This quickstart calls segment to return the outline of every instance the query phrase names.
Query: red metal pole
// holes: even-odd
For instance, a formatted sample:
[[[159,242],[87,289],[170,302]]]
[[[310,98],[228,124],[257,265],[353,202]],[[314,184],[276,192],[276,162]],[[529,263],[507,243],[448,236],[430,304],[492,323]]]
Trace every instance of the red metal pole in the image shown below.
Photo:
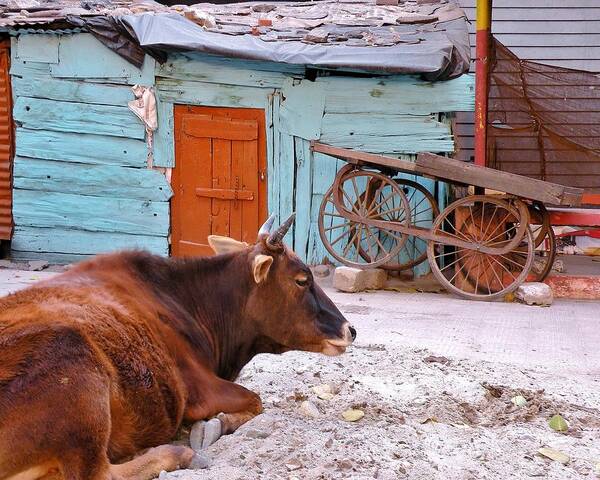
[[[492,9],[493,0],[477,0],[476,9],[476,75],[475,98],[475,164],[481,166],[487,166],[487,118],[488,98],[489,76],[489,60],[491,41],[491,31]]]

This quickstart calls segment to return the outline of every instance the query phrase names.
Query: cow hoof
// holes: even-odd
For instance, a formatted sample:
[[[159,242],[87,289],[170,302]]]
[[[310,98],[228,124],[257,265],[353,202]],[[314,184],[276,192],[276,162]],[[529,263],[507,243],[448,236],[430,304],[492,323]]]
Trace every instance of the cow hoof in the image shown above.
[[[207,448],[214,443],[221,437],[222,429],[220,419],[214,418],[208,421],[199,421],[194,424],[190,433],[190,445],[194,451],[198,452],[199,451]]]
[[[190,469],[205,469],[209,467],[210,465],[210,460],[204,453],[200,452],[196,452],[189,466]]]

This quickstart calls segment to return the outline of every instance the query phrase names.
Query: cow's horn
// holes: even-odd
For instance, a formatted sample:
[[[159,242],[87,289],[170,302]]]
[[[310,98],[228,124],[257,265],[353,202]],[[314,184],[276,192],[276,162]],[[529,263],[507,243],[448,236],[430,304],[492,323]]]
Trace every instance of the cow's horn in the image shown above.
[[[275,214],[272,214],[265,222],[261,227],[258,233],[258,236],[265,235],[267,235],[271,233],[272,226],[274,222],[275,218]]]
[[[278,227],[275,231],[271,233],[267,240],[267,245],[275,247],[279,247],[281,245],[282,241],[295,219],[295,213],[292,213],[289,218]]]

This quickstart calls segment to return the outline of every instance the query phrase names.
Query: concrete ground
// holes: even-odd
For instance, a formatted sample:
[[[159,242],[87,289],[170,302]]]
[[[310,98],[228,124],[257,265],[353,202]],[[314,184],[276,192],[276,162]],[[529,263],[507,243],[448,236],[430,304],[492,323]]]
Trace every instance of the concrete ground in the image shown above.
[[[325,287],[329,295],[358,330],[357,341],[344,356],[332,358],[292,351],[279,357],[260,355],[243,370],[240,382],[263,396],[266,412],[206,450],[213,465],[207,470],[166,473],[159,478],[193,480],[265,479],[445,479],[547,478],[559,480],[600,477],[600,302],[557,299],[550,308],[532,307],[514,303],[489,303],[465,301],[445,294],[391,292],[385,291],[344,294]],[[0,270],[0,294],[5,294],[54,275],[48,272]],[[571,457],[567,465],[544,458],[537,451],[544,446],[565,452]],[[548,427],[548,417],[560,412],[570,424],[567,434],[556,433]],[[365,417],[354,425],[341,420],[341,412],[348,407],[363,409]],[[336,395],[332,400],[320,400],[311,389],[320,384],[329,384]],[[318,411],[316,419],[303,413],[302,401],[312,402]],[[510,403],[513,395],[523,395],[529,403],[521,410]]]
[[[339,292],[326,286],[326,291],[351,320],[360,323],[370,319],[377,328],[360,331],[361,341],[371,342],[380,337],[382,331],[389,332],[391,341],[399,340],[406,346],[431,349],[442,355],[481,360],[515,363],[525,366],[545,365],[554,367],[564,372],[575,371],[580,374],[600,375],[600,302],[558,299],[549,308],[531,307],[515,303],[467,301],[445,294],[390,292],[382,291],[351,294]],[[0,297],[56,275],[57,273],[0,269]]]

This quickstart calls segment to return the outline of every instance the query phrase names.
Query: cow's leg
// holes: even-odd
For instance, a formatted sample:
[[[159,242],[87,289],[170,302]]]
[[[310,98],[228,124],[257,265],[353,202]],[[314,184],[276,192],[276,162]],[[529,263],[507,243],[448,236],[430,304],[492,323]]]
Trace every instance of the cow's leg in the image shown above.
[[[214,394],[203,402],[196,405],[188,405],[185,417],[191,420],[201,420],[193,426],[194,438],[198,439],[195,448],[206,448],[223,435],[233,433],[242,425],[261,413],[263,409],[260,397],[255,393],[237,384],[219,379],[217,379],[214,384],[210,386]],[[218,413],[218,417],[207,421],[203,420],[213,416]]]
[[[170,445],[163,445],[148,450],[143,454],[126,463],[110,466],[111,480],[150,480],[158,477],[161,471],[171,471],[179,469],[196,468],[204,468],[208,465],[206,459],[200,454],[195,453],[191,448],[182,446]]]

